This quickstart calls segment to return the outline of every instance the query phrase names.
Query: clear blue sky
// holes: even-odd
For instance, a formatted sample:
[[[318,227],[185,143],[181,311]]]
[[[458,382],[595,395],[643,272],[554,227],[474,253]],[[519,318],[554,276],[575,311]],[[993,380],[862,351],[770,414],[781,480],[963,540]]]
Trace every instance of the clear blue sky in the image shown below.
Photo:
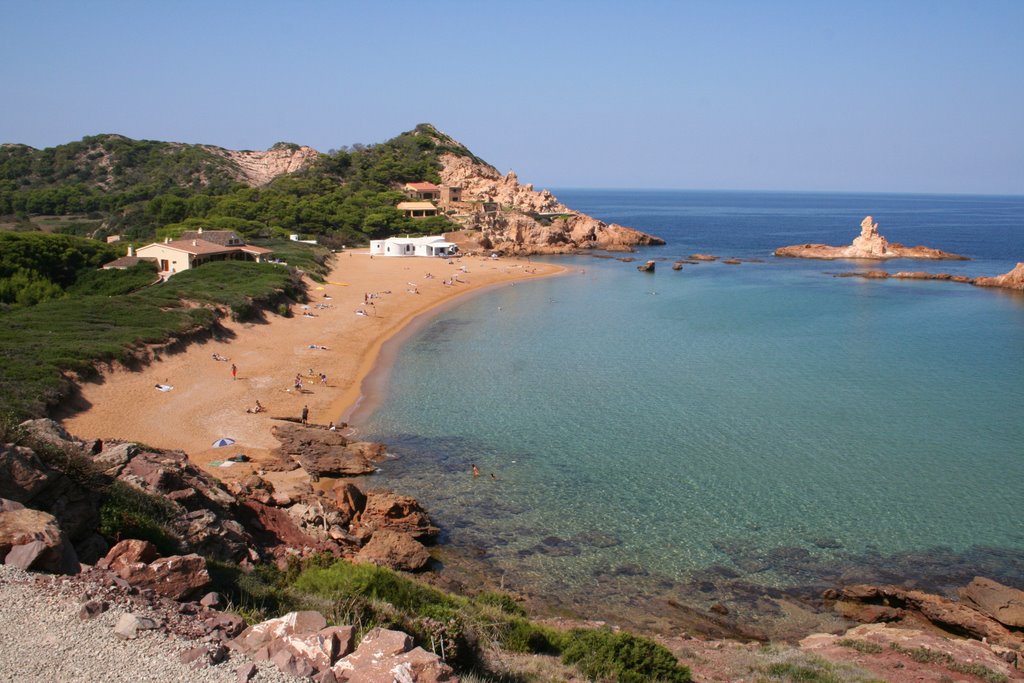
[[[375,2],[66,1],[0,0],[0,141],[47,147],[105,131],[140,138],[214,144],[235,149],[264,149],[280,140],[307,144],[323,151],[348,144],[380,142],[423,121],[433,123],[498,167],[540,187],[619,187],[1000,193],[1024,194],[1024,0],[808,2],[671,1]]]

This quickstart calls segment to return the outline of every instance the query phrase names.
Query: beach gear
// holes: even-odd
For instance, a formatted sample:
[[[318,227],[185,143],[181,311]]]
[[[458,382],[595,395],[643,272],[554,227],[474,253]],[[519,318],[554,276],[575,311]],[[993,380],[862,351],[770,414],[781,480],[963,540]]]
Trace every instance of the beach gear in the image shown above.
[[[234,444],[235,440],[227,437],[223,437],[214,441],[212,445],[213,447],[218,448],[228,446]]]

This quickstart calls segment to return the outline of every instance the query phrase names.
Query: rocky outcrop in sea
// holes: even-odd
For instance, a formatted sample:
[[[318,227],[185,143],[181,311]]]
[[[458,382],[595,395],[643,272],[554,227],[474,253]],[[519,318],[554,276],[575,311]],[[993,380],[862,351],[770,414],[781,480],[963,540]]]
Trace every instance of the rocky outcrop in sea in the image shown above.
[[[904,258],[938,260],[970,260],[966,257],[932,248],[921,246],[908,247],[897,243],[891,243],[878,232],[878,226],[870,215],[861,222],[861,233],[849,246],[839,247],[820,244],[805,244],[782,247],[774,251],[774,256],[820,259],[861,259],[882,260],[896,258]]]

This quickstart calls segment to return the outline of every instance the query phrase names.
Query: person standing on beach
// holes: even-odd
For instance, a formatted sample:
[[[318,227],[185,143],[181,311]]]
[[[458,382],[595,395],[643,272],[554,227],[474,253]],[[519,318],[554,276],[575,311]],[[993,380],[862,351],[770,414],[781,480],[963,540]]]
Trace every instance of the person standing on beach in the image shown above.
[[[308,405],[304,405],[301,415],[301,421],[302,425],[307,425],[308,413]]]
[[[231,372],[233,380],[237,380],[237,369],[236,365],[232,362],[231,368]]]

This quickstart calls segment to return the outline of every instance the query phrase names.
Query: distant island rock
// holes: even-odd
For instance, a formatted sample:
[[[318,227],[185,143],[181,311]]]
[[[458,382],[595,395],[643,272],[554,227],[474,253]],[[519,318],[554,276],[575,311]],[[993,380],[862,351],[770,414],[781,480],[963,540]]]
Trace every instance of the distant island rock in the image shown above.
[[[896,258],[904,258],[938,260],[969,260],[967,257],[923,246],[907,247],[901,244],[888,242],[885,237],[878,233],[878,226],[870,215],[861,222],[861,233],[849,246],[839,247],[820,244],[807,244],[788,246],[775,250],[774,256],[821,259],[863,259],[882,260]]]

